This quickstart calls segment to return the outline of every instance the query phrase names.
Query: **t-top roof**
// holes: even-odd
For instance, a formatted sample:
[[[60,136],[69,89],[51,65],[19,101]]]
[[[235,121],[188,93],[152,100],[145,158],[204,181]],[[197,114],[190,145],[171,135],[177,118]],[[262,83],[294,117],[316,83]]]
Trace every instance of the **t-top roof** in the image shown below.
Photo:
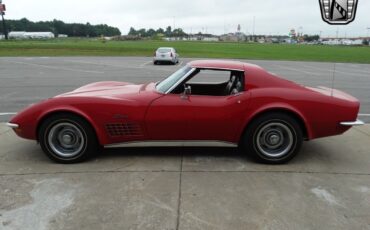
[[[244,63],[236,61],[216,60],[199,60],[197,61],[193,61],[188,64],[190,66],[196,68],[200,68],[217,69],[236,70],[240,71],[244,71]]]

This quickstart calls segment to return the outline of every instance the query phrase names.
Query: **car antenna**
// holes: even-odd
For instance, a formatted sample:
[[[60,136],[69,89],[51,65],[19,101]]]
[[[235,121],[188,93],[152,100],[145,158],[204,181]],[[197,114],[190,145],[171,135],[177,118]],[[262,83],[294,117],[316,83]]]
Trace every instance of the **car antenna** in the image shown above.
[[[331,89],[331,97],[333,97],[334,91],[334,86],[335,76],[336,68],[336,64],[334,61],[333,70],[332,82]]]

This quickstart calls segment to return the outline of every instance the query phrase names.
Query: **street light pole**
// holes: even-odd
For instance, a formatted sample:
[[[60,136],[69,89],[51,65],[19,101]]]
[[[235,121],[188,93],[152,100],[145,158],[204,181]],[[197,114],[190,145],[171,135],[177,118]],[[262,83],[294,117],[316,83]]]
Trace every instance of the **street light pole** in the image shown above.
[[[4,35],[6,40],[8,40],[8,34],[6,24],[4,17],[4,12],[0,12],[0,13],[2,17],[3,31]]]
[[[255,32],[255,22],[256,18],[257,17],[253,16],[253,20],[252,33],[252,41],[255,42],[256,41]]]
[[[3,8],[0,12],[2,18],[3,30],[4,35],[6,40],[8,40],[8,33],[5,20],[4,17],[5,12],[2,10],[5,10],[5,5],[4,7],[3,5],[4,9]],[[0,0],[0,4],[2,4],[2,0]]]

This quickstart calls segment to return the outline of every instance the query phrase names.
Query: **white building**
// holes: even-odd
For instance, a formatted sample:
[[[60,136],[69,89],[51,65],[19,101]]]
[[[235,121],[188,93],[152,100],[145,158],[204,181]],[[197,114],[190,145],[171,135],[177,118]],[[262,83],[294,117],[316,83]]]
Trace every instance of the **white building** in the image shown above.
[[[326,40],[322,41],[323,44],[328,45],[340,45],[341,43],[339,39],[329,39],[331,40]]]
[[[53,38],[56,36],[51,32],[26,32],[24,36],[27,38],[34,39],[42,39]]]
[[[8,33],[8,37],[11,39],[21,39],[25,38],[24,35],[26,32],[24,31],[13,31]]]
[[[325,38],[321,39],[323,44],[328,45],[362,45],[364,39],[368,39],[365,37],[358,37],[356,38]]]
[[[217,37],[205,37],[204,36],[203,41],[216,42],[220,41],[219,40],[219,38]]]
[[[342,44],[345,45],[362,45],[363,43],[363,39],[344,39],[346,40],[342,40]]]
[[[56,36],[51,32],[33,32],[17,31],[13,31],[9,33],[9,38],[14,39],[48,39],[53,38]]]

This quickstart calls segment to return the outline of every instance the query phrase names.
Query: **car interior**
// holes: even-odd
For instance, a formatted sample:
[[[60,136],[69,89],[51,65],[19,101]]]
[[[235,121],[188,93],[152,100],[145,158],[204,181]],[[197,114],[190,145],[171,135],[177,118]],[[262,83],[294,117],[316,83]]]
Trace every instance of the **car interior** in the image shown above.
[[[223,80],[222,82],[210,82],[216,78],[210,75],[206,82],[195,82],[199,79],[196,77],[206,70],[202,69],[198,69],[195,71],[176,88],[171,92],[174,94],[180,94],[184,92],[185,87],[191,86],[191,95],[199,95],[220,96],[224,96],[236,94],[240,92],[244,91],[244,72],[240,71],[211,70],[215,73],[219,72],[223,72],[224,77],[227,73],[228,79]],[[210,71],[207,69],[208,73]],[[201,80],[205,80],[205,78]]]

